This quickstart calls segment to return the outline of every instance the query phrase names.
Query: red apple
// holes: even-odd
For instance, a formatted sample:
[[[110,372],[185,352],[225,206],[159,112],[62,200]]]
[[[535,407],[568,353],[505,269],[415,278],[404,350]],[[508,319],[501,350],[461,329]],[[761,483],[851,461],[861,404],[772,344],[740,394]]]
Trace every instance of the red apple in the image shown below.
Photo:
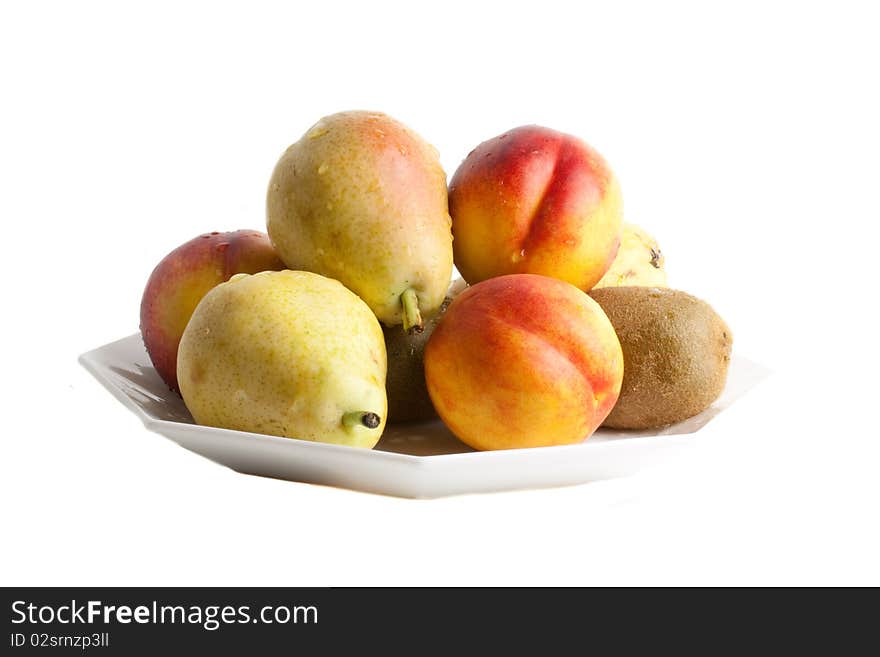
[[[147,351],[159,375],[174,390],[178,389],[176,369],[179,341],[193,312],[200,301],[208,291],[238,273],[252,274],[267,270],[281,270],[286,268],[276,254],[266,234],[252,230],[239,230],[231,232],[215,232],[203,234],[178,247],[166,256],[152,272],[142,298],[140,313],[140,327]]]

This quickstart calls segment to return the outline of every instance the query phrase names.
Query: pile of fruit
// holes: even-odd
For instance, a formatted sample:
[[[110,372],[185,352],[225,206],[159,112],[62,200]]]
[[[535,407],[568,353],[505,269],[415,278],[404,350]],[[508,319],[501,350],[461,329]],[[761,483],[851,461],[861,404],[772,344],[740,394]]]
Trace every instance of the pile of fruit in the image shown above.
[[[616,177],[600,154],[576,137],[537,126],[520,127],[478,145],[460,165],[449,185],[435,149],[406,126],[382,113],[343,112],[321,119],[281,156],[268,185],[267,234],[249,230],[201,235],[168,254],[152,272],[141,303],[141,328],[146,348],[160,376],[181,395],[196,422],[209,426],[370,448],[377,444],[387,423],[440,418],[461,441],[477,449],[503,449],[581,443],[600,426],[640,430],[678,422],[708,408],[724,387],[733,337],[724,322],[705,302],[667,287],[660,248],[646,231],[622,221],[622,197]],[[454,264],[464,278],[450,284]]]

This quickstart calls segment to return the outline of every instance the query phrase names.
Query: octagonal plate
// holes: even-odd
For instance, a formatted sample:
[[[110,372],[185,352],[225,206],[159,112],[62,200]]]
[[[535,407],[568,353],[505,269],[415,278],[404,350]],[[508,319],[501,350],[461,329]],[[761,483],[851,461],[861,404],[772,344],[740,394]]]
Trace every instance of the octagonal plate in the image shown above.
[[[103,386],[142,420],[147,428],[208,459],[243,473],[404,497],[428,498],[459,494],[571,485],[632,474],[672,456],[697,438],[706,425],[767,375],[765,367],[735,355],[731,362],[726,388],[720,398],[705,412],[678,424],[651,431],[616,431],[601,429],[586,441],[578,445],[478,452],[458,441],[440,421],[388,426],[378,445],[372,450],[195,425],[180,396],[168,389],[153,367],[138,333],[82,354],[79,361]]]

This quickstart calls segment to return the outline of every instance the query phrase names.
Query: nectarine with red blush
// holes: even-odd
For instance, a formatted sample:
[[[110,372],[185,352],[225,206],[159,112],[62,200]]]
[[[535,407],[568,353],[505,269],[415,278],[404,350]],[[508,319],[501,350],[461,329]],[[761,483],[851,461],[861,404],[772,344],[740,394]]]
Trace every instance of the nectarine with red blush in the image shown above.
[[[539,126],[524,126],[510,131],[481,144],[469,154],[454,174],[449,186],[449,207],[452,218],[454,263],[470,285],[495,276],[518,273],[540,274],[564,280],[588,292],[610,267],[619,247],[622,229],[622,198],[618,183],[610,167],[598,152],[576,137]]]
[[[427,343],[424,359],[427,388],[438,415],[459,439],[478,450],[503,449],[572,444],[586,440],[605,419],[619,396],[623,374],[623,355],[615,330],[597,302],[569,283],[540,275],[520,274],[492,278],[465,289],[450,305]]]

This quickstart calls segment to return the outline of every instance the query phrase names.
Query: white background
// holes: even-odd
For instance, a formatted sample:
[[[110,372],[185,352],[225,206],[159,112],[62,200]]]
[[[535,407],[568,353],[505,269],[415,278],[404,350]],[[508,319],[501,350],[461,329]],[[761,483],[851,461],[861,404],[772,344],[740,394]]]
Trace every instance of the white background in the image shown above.
[[[870,3],[600,3],[511,2],[341,3],[164,4],[3,2],[0,13],[0,216],[2,223],[2,418],[0,583],[7,585],[714,584],[880,584],[878,524],[877,298],[880,206],[878,38]],[[653,231],[666,253],[671,283],[709,300],[734,329],[736,351],[773,369],[771,378],[710,424],[685,458],[634,477],[570,488],[412,501],[237,475],[150,433],[76,364],[77,354],[136,331],[141,291],[153,266],[171,248],[203,231],[264,227],[264,192],[276,157],[322,115],[350,108],[382,109],[409,124],[439,148],[448,175],[478,142],[523,123],[539,123],[580,135],[607,156],[623,186],[627,218]]]

